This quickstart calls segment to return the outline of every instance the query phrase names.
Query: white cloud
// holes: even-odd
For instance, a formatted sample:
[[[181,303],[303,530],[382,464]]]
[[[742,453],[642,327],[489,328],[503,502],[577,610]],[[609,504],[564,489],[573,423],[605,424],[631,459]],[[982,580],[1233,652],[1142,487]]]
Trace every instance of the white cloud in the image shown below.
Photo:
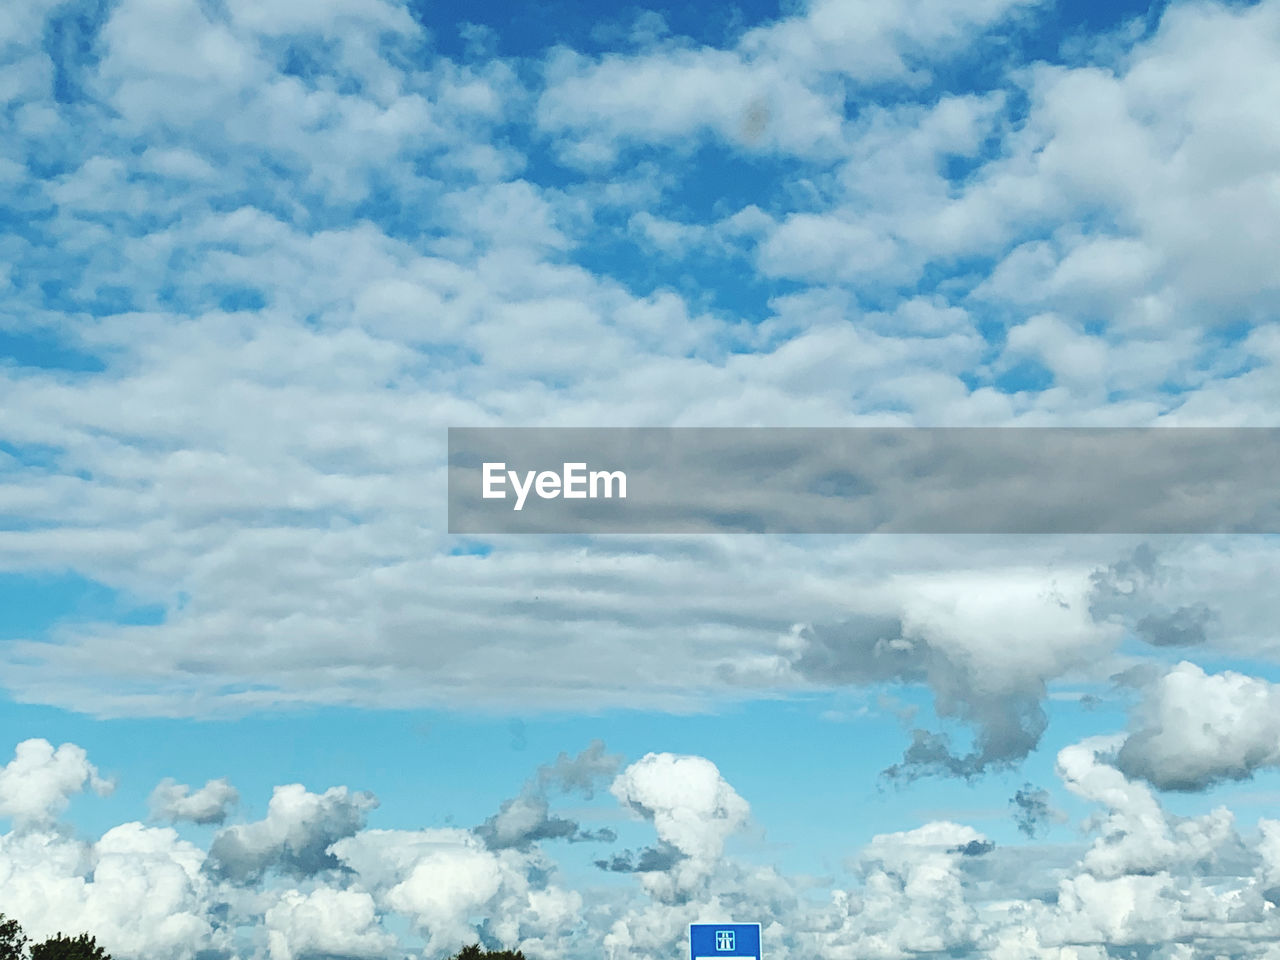
[[[938,772],[972,777],[990,768],[1019,763],[1039,742],[1048,721],[1042,704],[1051,681],[1075,673],[1088,673],[1090,664],[1109,654],[1119,636],[1116,628],[1092,621],[1085,600],[1085,579],[1060,569],[1053,574],[1010,566],[997,572],[957,572],[941,569],[889,576],[859,610],[835,621],[798,624],[777,645],[792,674],[814,685],[930,684],[935,694],[935,709],[940,716],[961,718],[975,729],[972,750],[962,755],[952,749],[948,735],[917,728],[902,761],[887,771],[904,779]]]
[[[659,841],[681,854],[667,870],[642,873],[642,880],[649,892],[660,900],[678,902],[691,896],[712,874],[723,851],[726,840],[746,824],[750,806],[722,777],[714,764],[702,757],[651,753],[622,770],[610,788],[613,795],[653,824]]]
[[[819,937],[824,955],[887,957],[901,957],[963,949],[971,943],[978,916],[966,899],[960,862],[966,845],[984,843],[986,838],[974,829],[949,822],[934,822],[910,831],[876,836],[861,854],[862,886],[858,892],[837,891],[833,896],[833,908],[841,926]]]
[[[227,5],[232,21],[259,34],[273,36],[309,33],[343,39],[353,25],[360,29],[378,29],[390,32],[413,32],[417,29],[407,9],[402,6],[382,0],[323,0],[303,8],[286,2],[249,3],[244,0],[233,0]]]
[[[705,757],[650,753],[619,773],[612,790],[619,803],[652,822],[658,840],[681,855],[672,866],[622,890],[569,885],[539,845],[493,850],[468,829],[374,830],[358,828],[325,847],[339,867],[294,880],[269,875],[255,888],[221,876],[211,857],[170,830],[125,823],[92,842],[73,839],[66,830],[30,829],[0,836],[0,892],[7,909],[35,937],[69,927],[88,929],[120,960],[154,956],[176,960],[230,950],[284,960],[320,955],[375,957],[406,951],[441,957],[483,934],[505,947],[556,960],[606,953],[654,960],[679,948],[690,922],[738,914],[765,918],[765,949],[784,960],[814,955],[891,960],[949,952],[1056,960],[1102,960],[1108,946],[1159,952],[1175,941],[1194,946],[1196,956],[1264,957],[1255,947],[1280,933],[1275,914],[1276,824],[1264,819],[1258,839],[1241,837],[1226,809],[1187,818],[1168,813],[1145,785],[1128,780],[1108,762],[1124,735],[1086,740],[1060,751],[1057,769],[1067,788],[1100,812],[1085,823],[1088,848],[1004,847],[963,822],[937,821],[875,837],[848,857],[851,879],[791,877],[772,867],[746,864],[725,851],[725,841],[747,823],[748,804]],[[606,755],[598,750],[543,767],[549,782],[573,783]],[[353,795],[344,786],[308,796],[282,786],[291,809],[316,808]],[[283,804],[274,799],[269,819],[281,820]]]
[[[86,752],[75,744],[64,743],[55,749],[47,740],[30,739],[17,744],[14,759],[0,769],[0,816],[9,818],[18,830],[45,827],[55,821],[66,808],[71,797],[88,787],[100,794],[110,793],[112,786],[110,782],[99,777],[97,769],[88,762]]]
[[[333,844],[332,851],[375,895],[378,904],[411,920],[417,930],[426,937],[431,954],[453,953],[461,944],[475,939],[475,923],[487,917],[491,930],[502,942],[513,946],[526,941],[551,941],[550,952],[557,956],[562,949],[554,946],[554,938],[567,934],[580,923],[584,899],[577,891],[567,890],[545,879],[550,865],[538,851],[489,850],[476,834],[462,830],[441,829],[417,831],[365,831]]]
[[[386,892],[387,903],[395,910],[413,917],[418,926],[430,932],[440,946],[465,940],[470,930],[470,918],[477,913],[488,913],[505,884],[519,881],[504,869],[500,859],[477,845],[461,844],[451,849],[440,849],[420,860],[403,880]]]
[[[239,794],[225,778],[208,781],[204,786],[193,792],[188,785],[178,783],[170,778],[165,778],[153,791],[149,800],[153,817],[171,822],[188,821],[198,824],[219,824],[224,821],[232,808],[238,803]]]
[[[357,957],[379,957],[387,955],[395,946],[395,937],[379,927],[373,898],[364,891],[320,888],[306,894],[293,890],[285,891],[276,904],[267,910],[264,917],[267,930],[268,950],[271,960],[293,960],[299,956],[330,955]]]
[[[18,465],[0,489],[0,506],[31,521],[28,528],[0,531],[0,565],[13,572],[68,568],[165,611],[160,625],[70,624],[4,647],[4,683],[24,698],[107,714],[203,714],[299,704],[432,705],[520,700],[522,706],[685,706],[708,691],[729,699],[825,681],[793,674],[775,642],[792,624],[909,613],[905,585],[892,605],[850,598],[849,583],[930,580],[937,555],[977,575],[989,607],[954,631],[939,613],[929,642],[945,646],[946,681],[989,674],[1001,696],[1017,689],[1031,710],[1045,686],[1089,659],[1100,673],[1118,638],[1088,623],[1078,633],[999,585],[1023,547],[960,548],[824,541],[824,554],[790,542],[592,544],[498,543],[489,557],[453,556],[436,507],[443,501],[442,428],[455,423],[755,424],[1149,422],[1177,402],[1162,392],[1171,368],[1202,389],[1190,401],[1208,416],[1270,417],[1272,347],[1265,328],[1205,366],[1198,329],[1124,341],[1080,317],[1081,304],[1145,303],[1151,317],[1181,315],[1162,241],[1139,231],[1040,238],[1038,302],[965,297],[967,284],[893,293],[893,277],[915,277],[932,257],[1009,256],[1027,224],[1067,224],[1087,193],[1059,169],[1092,161],[1068,92],[1095,92],[1165,150],[1165,114],[1209,122],[1177,65],[1202,62],[1176,38],[1186,11],[1136,48],[1129,69],[1032,69],[1027,124],[1012,123],[1010,88],[866,105],[846,118],[840,78],[884,76],[900,56],[911,71],[996,24],[1017,5],[812,6],[721,50],[667,46],[594,60],[565,53],[565,76],[601,102],[600,124],[640,124],[626,136],[665,138],[699,125],[731,135],[761,76],[831,112],[833,152],[763,176],[759,201],[696,218],[670,201],[684,161],[659,152],[617,188],[549,186],[523,156],[537,99],[550,111],[560,87],[541,88],[503,59],[400,58],[421,37],[402,8],[361,0],[323,6],[346,39],[312,49],[319,15],[272,5],[151,9],[135,0],[113,7],[84,82],[119,114],[78,113],[90,136],[64,143],[65,174],[41,184],[22,161],[32,193],[56,204],[43,242],[73,259],[50,266],[30,243],[14,266],[16,308],[64,330],[70,346],[104,358],[100,375],[5,368],[0,428],[13,443],[51,448],[49,464]],[[597,242],[646,231],[678,252],[716,248],[772,294],[770,273],[803,275],[808,285],[761,308],[719,308],[710,288],[663,271],[653,290],[616,279],[628,257],[595,257]],[[726,78],[722,101],[677,91],[669,117],[632,116],[629,97],[650,91],[649,66],[669,63]],[[1264,591],[1240,589],[1243,606],[1223,613],[1220,642],[1258,642],[1274,614]],[[1054,389],[1011,395],[979,382],[1030,356],[1054,369]],[[78,324],[40,291],[51,282],[90,302],[127,291],[133,305]],[[1035,559],[1075,571],[1112,558],[1111,546],[1054,547]],[[435,167],[442,151],[496,149],[490,175]],[[1224,45],[1270,15],[1204,13]],[[318,59],[315,74],[281,72],[279,39]],[[1001,358],[988,309],[1018,308]],[[1018,643],[1007,624],[1033,614],[1045,644]],[[784,109],[765,124],[798,124],[787,137],[828,129]],[[1151,91],[1159,110],[1138,110],[1114,86]],[[261,297],[265,307],[232,310],[228,289]],[[1265,38],[1240,41],[1244,58],[1265,53]],[[583,80],[609,63],[617,85]],[[963,178],[945,174],[954,157],[973,167]],[[1273,562],[1239,544],[1253,570]],[[1135,204],[1133,191],[1117,189],[1103,201]],[[875,310],[861,297],[863,280],[879,291]],[[1213,588],[1228,590],[1235,574],[1218,569]],[[353,210],[380,190],[390,203]],[[1231,364],[1261,358],[1248,375]]]
[[[747,31],[734,47],[721,48],[666,42],[632,55],[608,54],[595,60],[561,48],[547,63],[547,87],[539,102],[538,123],[544,130],[567,138],[560,148],[566,160],[589,166],[612,163],[621,145],[633,142],[675,143],[708,132],[741,149],[833,158],[844,146],[844,102],[849,93],[845,84],[921,79],[920,62],[931,56],[944,59],[962,47],[965,40],[1029,4],[999,0],[974,5],[935,0],[907,5],[876,2],[851,6],[828,0],[817,0],[796,15]]]
[[[275,869],[290,875],[306,877],[338,866],[338,861],[327,851],[334,842],[353,835],[363,826],[366,812],[378,804],[371,794],[349,791],[344,787],[333,787],[321,794],[310,793],[300,783],[275,787],[264,820],[224,828],[213,839],[209,852],[211,868],[215,874],[236,883],[248,883],[260,880],[267,871]]]
[[[205,853],[179,838],[172,829],[147,828],[137,823],[126,823],[108,830],[96,843],[85,844],[56,833],[9,834],[0,839],[0,892],[9,915],[17,919],[30,936],[39,940],[70,928],[92,930],[99,943],[115,956],[191,960],[202,950],[225,948],[225,943],[215,932],[210,884],[201,871]]]
[[[1264,224],[1276,202],[1264,171],[1275,164],[1280,130],[1262,101],[1280,80],[1276,67],[1274,23],[1280,14],[1273,2],[1241,8],[1194,4],[1171,5],[1153,36],[1133,46],[1118,63],[1074,68],[1038,64],[1028,75],[1031,106],[1026,128],[1008,142],[1009,155],[989,165],[959,203],[981,205],[993,222],[1011,225],[1021,217],[1053,218],[1056,236],[1068,241],[1062,254],[1052,255],[1042,297],[1051,304],[1107,295],[1094,309],[1114,311],[1108,326],[1155,331],[1165,323],[1212,322],[1215,310],[1245,311],[1275,289],[1260,263],[1274,252],[1276,233]],[[1105,210],[1111,229],[1072,240],[1080,216],[1089,210]],[[1148,317],[1143,295],[1172,298],[1175,308],[1169,317]]]
[[[1260,769],[1280,765],[1280,689],[1265,680],[1230,671],[1210,675],[1194,664],[1183,660],[1148,687],[1135,716],[1134,729],[1120,747],[1116,760],[1120,769],[1164,789],[1199,790],[1223,781],[1247,779]]]
[[[1153,874],[1165,870],[1187,854],[1171,831],[1170,825],[1153,793],[1145,785],[1128,780],[1122,772],[1101,758],[1118,750],[1124,740],[1119,735],[1089,739],[1060,751],[1057,763],[1058,774],[1069,790],[1093,802],[1103,804],[1109,811],[1101,825],[1101,835],[1082,862],[1094,874],[1104,879],[1134,874]]]
[[[838,103],[829,91],[814,91],[777,64],[748,61],[735,51],[675,48],[667,51],[632,57],[608,56],[596,63],[570,51],[562,51],[548,64],[548,87],[538,103],[538,123],[546,131],[575,137],[563,149],[566,160],[590,166],[614,160],[620,142],[628,139],[675,142],[706,128],[741,146],[805,153],[833,147],[839,135]]]

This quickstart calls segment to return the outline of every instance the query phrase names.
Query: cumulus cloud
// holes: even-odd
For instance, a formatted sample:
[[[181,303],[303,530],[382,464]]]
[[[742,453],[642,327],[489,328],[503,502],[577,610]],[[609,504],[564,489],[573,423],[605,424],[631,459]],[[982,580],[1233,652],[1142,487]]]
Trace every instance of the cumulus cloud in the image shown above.
[[[1178,818],[1166,815],[1149,786],[1129,780],[1123,771],[1114,765],[1125,739],[1119,734],[1088,739],[1060,751],[1056,768],[1066,787],[1084,799],[1105,805],[1108,811],[1100,822],[1100,835],[1081,863],[1091,874],[1104,879],[1132,875],[1153,875],[1208,861],[1235,840],[1234,817],[1228,809],[1221,807],[1202,817]]]
[[[622,770],[609,789],[617,799],[654,825],[661,847],[649,854],[648,864],[669,863],[666,871],[644,871],[642,881],[652,895],[669,903],[687,899],[709,878],[722,854],[726,840],[747,823],[750,808],[747,802],[723,779],[715,765],[704,757],[651,753]]]
[[[336,787],[316,795],[295,784],[276,787],[264,820],[225,828],[214,835],[207,854],[172,830],[127,823],[108,830],[98,841],[81,841],[50,818],[0,836],[0,899],[32,936],[46,936],[70,926],[88,928],[115,957],[185,960],[230,952],[236,937],[248,934],[270,960],[318,956],[379,957],[396,951],[401,938],[382,924],[390,914],[406,919],[426,941],[430,956],[442,956],[483,934],[511,946],[554,944],[581,923],[582,894],[553,883],[554,865],[533,851],[489,850],[473,832],[461,830],[385,831],[363,829],[364,814],[377,803],[371,796]],[[596,743],[575,758],[564,755],[540,769],[543,780],[580,790],[613,761]],[[84,760],[84,751],[68,744],[62,754]],[[199,794],[170,789],[167,794],[182,801]]]
[[[478,919],[491,936],[506,944],[537,943],[566,935],[579,924],[583,901],[581,894],[552,883],[550,864],[535,853],[513,849],[489,850],[474,832],[452,829],[417,831],[364,831],[333,844],[333,853],[374,895],[378,905],[408,918],[427,939],[430,952],[436,955],[456,951],[459,944],[476,939]]]
[[[287,891],[264,913],[270,960],[293,960],[297,957],[313,956],[384,957],[395,947],[395,937],[380,927],[373,898],[365,891],[319,888],[307,894],[294,890]]]
[[[867,615],[830,625],[807,625],[791,633],[782,644],[793,670],[807,680],[823,684],[927,684],[934,694],[937,714],[962,720],[974,729],[973,745],[967,752],[959,753],[945,733],[915,728],[901,761],[885,771],[891,778],[908,779],[934,772],[970,778],[992,767],[1006,767],[1024,758],[1039,742],[1048,722],[1043,703],[1049,682],[1087,664],[1088,658],[1110,647],[1111,635],[1084,614],[1083,588],[1016,570],[1005,570],[998,579],[985,574],[955,574],[916,579],[906,575],[898,577],[892,594],[901,596],[901,612],[895,615]],[[1022,639],[1034,633],[1034,644]]]
[[[1264,819],[1259,820],[1260,841],[1258,847],[1260,862],[1258,866],[1259,879],[1264,886],[1263,895],[1269,902],[1280,906],[1280,820]]]
[[[1117,766],[1130,776],[1141,778],[1162,789],[1189,791],[1203,790],[1219,782],[1250,779],[1259,769],[1280,765],[1280,688],[1262,679],[1230,671],[1210,675],[1193,663],[1182,661],[1146,688],[1135,714],[1134,727],[1115,755]]]
[[[0,838],[0,893],[9,915],[17,919],[30,936],[40,939],[71,928],[92,930],[100,943],[115,956],[191,960],[200,950],[226,950],[227,942],[217,929],[216,904],[209,880],[202,870],[205,852],[179,838],[171,828],[149,828],[134,822],[110,828],[96,842],[86,843],[58,833],[11,833]]]
[[[170,822],[187,821],[198,824],[222,824],[239,800],[238,791],[224,778],[209,781],[194,793],[188,785],[178,783],[170,778],[165,778],[152,792],[149,801],[154,818]]]
[[[13,760],[0,769],[0,816],[9,818],[17,829],[46,827],[53,823],[66,808],[72,796],[81,792],[87,787],[100,794],[110,793],[113,784],[99,776],[96,768],[88,762],[86,751],[73,744],[63,744],[55,748],[45,739],[30,739],[17,744]]]
[[[0,836],[0,899],[31,934],[42,937],[69,924],[86,927],[121,960],[148,957],[183,960],[246,949],[277,960],[322,956],[378,957],[407,951],[439,958],[476,939],[552,960],[622,952],[653,960],[679,949],[689,922],[739,915],[765,919],[766,948],[784,958],[819,955],[897,958],[943,954],[1102,960],[1121,948],[1156,957],[1173,944],[1187,944],[1193,956],[1267,957],[1262,947],[1280,933],[1273,903],[1280,883],[1280,827],[1263,819],[1256,836],[1239,831],[1228,809],[1185,817],[1165,811],[1151,787],[1126,777],[1114,764],[1124,734],[1084,740],[1060,750],[1056,769],[1066,789],[1097,812],[1083,823],[1085,845],[1058,848],[996,843],[972,826],[945,819],[874,836],[846,859],[851,876],[838,881],[793,876],[727,855],[724,843],[745,824],[748,806],[706,757],[650,754],[616,774],[611,790],[619,803],[653,825],[658,844],[605,862],[608,872],[639,874],[640,883],[621,892],[572,887],[538,847],[490,849],[473,830],[333,830],[327,854],[342,867],[301,875],[268,870],[254,887],[207,865],[213,858],[169,829],[122,823],[95,840],[79,840],[63,829],[29,828]],[[340,788],[319,796],[283,786],[268,819],[282,824],[291,810],[340,805]]]
[[[587,166],[612,163],[621,147],[638,142],[676,142],[708,132],[741,149],[803,155],[834,155],[843,147],[841,105],[846,82],[861,84],[912,78],[913,71],[929,54],[943,61],[983,28],[993,26],[1027,4],[1016,0],[1003,0],[977,5],[933,0],[908,8],[886,3],[872,4],[855,12],[832,0],[814,0],[796,14],[745,32],[735,44],[725,47],[695,46],[679,40],[661,41],[634,55],[608,54],[595,60],[563,49],[548,64],[548,83],[538,102],[539,126],[568,140],[561,148],[565,159]]]
[[[259,881],[267,871],[276,870],[291,876],[305,877],[340,867],[340,862],[328,849],[334,842],[356,834],[363,826],[366,812],[378,805],[373,794],[349,791],[346,787],[333,787],[320,794],[309,793],[300,783],[274,787],[265,819],[259,821],[227,827],[216,834],[209,849],[209,869],[216,876],[243,884]]]
[[[923,953],[961,952],[972,946],[977,917],[972,906],[966,901],[962,864],[970,850],[982,850],[989,841],[973,828],[940,820],[909,831],[875,836],[856,861],[862,880],[861,890],[836,891],[832,897],[836,923],[818,938],[824,949],[847,955],[904,956]]]

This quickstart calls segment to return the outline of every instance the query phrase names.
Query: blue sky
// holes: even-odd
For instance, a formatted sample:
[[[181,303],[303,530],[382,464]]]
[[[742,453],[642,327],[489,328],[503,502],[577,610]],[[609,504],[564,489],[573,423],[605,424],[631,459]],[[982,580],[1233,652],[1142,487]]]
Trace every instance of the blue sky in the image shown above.
[[[1274,537],[451,537],[445,528],[445,439],[448,426],[1274,426],[1279,395],[1280,3],[1058,4],[1033,0],[816,0],[779,5],[423,4],[384,0],[39,0],[0,15],[0,729],[0,909],[35,935],[90,928],[118,960],[444,957],[475,937],[544,960],[674,956],[692,920],[761,921],[770,958],[1269,958],[1280,928],[1280,678]]]

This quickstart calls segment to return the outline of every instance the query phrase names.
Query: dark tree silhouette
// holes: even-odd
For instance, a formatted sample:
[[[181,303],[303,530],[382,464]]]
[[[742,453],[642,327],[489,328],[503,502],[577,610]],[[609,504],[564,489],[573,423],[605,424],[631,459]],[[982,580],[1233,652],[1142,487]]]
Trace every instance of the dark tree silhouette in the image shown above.
[[[483,950],[478,943],[464,947],[450,960],[527,960],[521,951],[511,951],[507,950],[497,951]]]
[[[0,913],[0,960],[25,960],[25,947],[27,939],[20,926],[16,920],[6,918],[4,914]]]
[[[96,944],[95,938],[86,933],[73,937],[65,937],[60,933],[42,943],[33,945],[30,952],[31,960],[111,960],[110,955],[100,946]]]

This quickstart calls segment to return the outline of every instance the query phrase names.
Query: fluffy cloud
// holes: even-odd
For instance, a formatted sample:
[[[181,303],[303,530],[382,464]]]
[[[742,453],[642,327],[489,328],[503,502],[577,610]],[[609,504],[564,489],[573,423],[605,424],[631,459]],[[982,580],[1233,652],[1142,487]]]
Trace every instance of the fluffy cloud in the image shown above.
[[[829,950],[841,956],[903,957],[919,954],[960,952],[971,946],[978,917],[966,900],[961,863],[970,844],[982,844],[983,836],[971,828],[948,822],[934,822],[912,831],[876,836],[861,855],[862,888],[857,891],[835,891],[832,900],[839,926],[820,937],[824,954]]]
[[[652,823],[658,838],[670,855],[651,857],[649,867],[664,866],[662,870],[643,871],[641,879],[650,893],[662,901],[679,902],[688,898],[713,874],[727,838],[747,824],[750,805],[721,777],[715,765],[703,757],[651,753],[624,769],[609,788],[618,800]]]
[[[345,787],[330,788],[322,794],[309,793],[300,783],[275,787],[264,820],[226,827],[215,836],[209,849],[209,868],[217,876],[239,883],[249,883],[259,880],[269,870],[278,870],[291,876],[306,877],[341,865],[328,849],[337,840],[352,836],[363,826],[366,812],[378,804],[372,794],[348,791]]]
[[[1144,779],[1163,789],[1200,790],[1223,781],[1247,779],[1260,769],[1280,765],[1280,689],[1265,680],[1230,671],[1210,675],[1196,665],[1183,660],[1147,688],[1135,717],[1135,727],[1116,754],[1116,765],[1128,775]]]
[[[395,937],[379,927],[373,898],[365,891],[318,888],[307,895],[295,890],[286,891],[264,915],[270,960],[293,960],[298,956],[331,955],[354,957],[384,957],[395,945]]]
[[[1254,316],[1276,289],[1260,263],[1274,253],[1278,234],[1257,217],[1273,223],[1274,199],[1265,173],[1277,156],[1276,126],[1264,112],[1259,92],[1275,89],[1278,77],[1274,52],[1277,5],[1262,2],[1245,8],[1191,4],[1171,5],[1153,32],[1118,56],[1094,47],[1095,62],[1079,66],[1037,64],[1028,74],[1029,122],[1007,141],[1007,154],[977,177],[956,210],[985,211],[1006,237],[1023,237],[982,284],[980,293],[1020,303],[1023,310],[1059,309],[1078,320],[1049,329],[1043,322],[1009,342],[1036,352],[1048,366],[1088,346],[1095,356],[1093,377],[1097,387],[1128,388],[1160,378],[1195,389],[1202,383],[1195,339],[1178,328],[1215,327],[1220,316]],[[1081,229],[1079,214],[1088,207],[1107,210],[1107,229]],[[1191,397],[1182,416],[1204,416],[1213,405]],[[1107,316],[1099,337],[1087,335],[1088,317]],[[1061,380],[1064,391],[1083,396],[1092,393],[1068,377]],[[1139,341],[1150,345],[1145,362],[1137,353]]]
[[[566,160],[590,166],[614,161],[620,146],[638,142],[676,144],[707,131],[741,149],[833,157],[848,148],[841,115],[848,85],[923,78],[912,70],[930,55],[943,61],[982,28],[992,26],[1028,4],[1015,0],[999,0],[975,5],[936,0],[905,6],[876,2],[853,10],[833,0],[815,0],[794,16],[746,32],[730,48],[696,47],[677,41],[664,41],[633,55],[609,54],[596,60],[562,50],[547,65],[547,86],[538,104],[538,125],[569,140],[561,147]]]
[[[150,801],[153,817],[170,822],[187,821],[198,824],[222,824],[239,799],[239,794],[225,778],[209,781],[194,793],[188,785],[178,783],[170,778],[166,778],[151,792]]]
[[[460,943],[475,939],[477,919],[482,918],[489,933],[507,944],[550,941],[569,934],[579,923],[583,902],[581,895],[549,881],[550,866],[537,851],[491,850],[471,831],[445,829],[420,831],[365,831],[333,844],[332,853],[372,891],[381,907],[407,917],[426,939],[431,954],[454,952]]]
[[[1233,817],[1227,808],[1219,808],[1200,818],[1176,818],[1166,815],[1149,787],[1129,780],[1121,770],[1105,761],[1115,758],[1124,738],[1119,736],[1093,738],[1063,749],[1058,756],[1057,772],[1069,790],[1090,801],[1105,805],[1109,812],[1099,821],[1100,835],[1081,863],[1092,874],[1103,879],[1132,875],[1152,875],[1207,862],[1235,840]]]
[[[56,749],[45,739],[30,739],[17,744],[14,759],[0,770],[0,816],[9,818],[17,829],[46,827],[55,821],[68,805],[70,797],[83,791],[87,786],[99,794],[109,793],[113,784],[99,777],[95,767],[88,762],[86,751],[73,744],[62,744]]]
[[[1056,767],[1064,787],[1097,812],[1084,823],[1087,846],[997,845],[972,826],[945,819],[878,836],[848,854],[849,878],[794,877],[726,854],[725,841],[746,824],[748,805],[706,757],[649,754],[618,773],[611,789],[619,804],[651,823],[670,860],[640,871],[640,883],[620,889],[570,886],[537,843],[492,850],[473,830],[332,830],[324,852],[341,867],[304,875],[267,872],[254,887],[209,866],[213,857],[168,829],[126,822],[93,841],[76,840],[65,829],[30,828],[0,836],[0,893],[8,912],[36,937],[70,926],[89,928],[121,960],[150,956],[179,960],[237,949],[284,960],[319,955],[374,957],[407,950],[438,958],[477,938],[554,960],[587,956],[602,949],[654,960],[679,948],[689,922],[738,915],[764,918],[766,949],[786,960],[813,955],[896,959],[943,954],[1048,960],[1099,960],[1122,948],[1179,960],[1171,945],[1186,944],[1195,956],[1267,957],[1264,945],[1280,933],[1273,905],[1280,877],[1276,822],[1262,820],[1256,836],[1237,830],[1229,810],[1182,817],[1166,811],[1148,786],[1127,778],[1112,762],[1124,735],[1088,739],[1061,750]],[[282,825],[290,811],[340,806],[346,787],[312,795],[282,786],[267,820]],[[542,766],[533,779],[601,770],[602,748]]]
[[[9,915],[18,919],[29,934],[39,939],[70,928],[92,929],[99,942],[115,956],[191,960],[203,950],[225,950],[226,942],[217,930],[216,905],[208,878],[202,873],[205,852],[179,839],[171,828],[148,828],[138,823],[127,823],[110,829],[91,845],[54,833],[9,834],[0,839],[0,893]]]
[[[894,615],[865,616],[835,624],[807,626],[793,632],[783,643],[793,669],[806,679],[825,684],[928,683],[935,693],[938,714],[962,719],[976,728],[971,750],[959,755],[944,734],[916,728],[902,761],[887,772],[894,777],[909,777],[939,772],[968,777],[1022,760],[1038,743],[1048,721],[1043,706],[1048,682],[1086,664],[1114,642],[1114,633],[1089,621],[1080,587],[1021,570],[1003,570],[998,578],[985,573],[895,577],[892,593],[901,597],[901,612]],[[1033,633],[1035,643],[1022,642]]]

